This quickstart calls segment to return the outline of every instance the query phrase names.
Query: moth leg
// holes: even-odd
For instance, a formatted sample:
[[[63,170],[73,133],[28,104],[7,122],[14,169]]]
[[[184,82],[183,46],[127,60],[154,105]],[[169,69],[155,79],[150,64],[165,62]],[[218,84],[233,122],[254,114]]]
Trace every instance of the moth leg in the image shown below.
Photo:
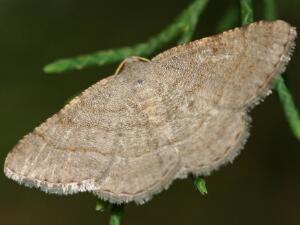
[[[127,58],[122,61],[119,65],[114,74],[115,75],[119,74],[122,70],[126,64],[139,61],[146,62],[150,62],[150,60],[139,56],[131,56]]]

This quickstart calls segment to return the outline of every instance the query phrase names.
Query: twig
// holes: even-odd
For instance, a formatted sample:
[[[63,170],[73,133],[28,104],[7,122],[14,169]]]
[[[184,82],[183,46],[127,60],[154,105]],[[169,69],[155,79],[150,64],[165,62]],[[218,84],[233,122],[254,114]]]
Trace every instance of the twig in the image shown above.
[[[147,42],[138,44],[134,46],[130,47],[125,47],[117,49],[107,50],[101,51],[94,53],[73,58],[59,60],[45,66],[43,70],[47,73],[61,73],[63,72],[77,69],[77,70],[92,66],[101,66],[106,64],[113,63],[120,61],[125,58],[133,55],[144,56],[148,56],[172,40],[180,34],[184,33],[186,38],[182,40],[184,41],[187,39],[193,34],[194,28],[194,23],[195,25],[199,16],[203,11],[209,0],[195,0],[186,10],[182,12],[176,20],[168,27],[156,36],[152,38]]]
[[[216,26],[216,32],[221,32],[229,29],[233,27],[238,24],[239,24],[239,9],[236,4],[230,4],[227,8],[226,10],[220,19],[220,21]]]
[[[183,31],[181,36],[178,42],[178,44],[182,44],[191,41],[193,34],[194,34],[197,23],[198,22],[200,13],[201,13],[208,2],[207,0],[205,1],[197,1],[197,0],[194,2],[199,4],[195,5],[194,7],[198,7],[196,8],[191,7],[190,10],[196,10],[195,13],[189,13],[188,19],[187,22],[184,27],[184,31]]]
[[[264,15],[265,19],[270,20],[274,20],[278,17],[277,14],[277,6],[275,2],[275,0],[264,0]]]
[[[122,218],[124,213],[124,205],[112,205],[111,208],[111,215],[109,223],[109,225],[120,225],[121,223]]]
[[[300,121],[299,114],[296,107],[291,94],[290,93],[285,83],[283,77],[279,76],[275,83],[275,87],[278,93],[279,98],[281,102],[284,112],[289,123],[291,129],[296,138],[300,140]]]
[[[242,25],[245,25],[250,23],[253,22],[254,18],[253,20],[253,13],[252,0],[240,0],[241,14],[241,21]]]

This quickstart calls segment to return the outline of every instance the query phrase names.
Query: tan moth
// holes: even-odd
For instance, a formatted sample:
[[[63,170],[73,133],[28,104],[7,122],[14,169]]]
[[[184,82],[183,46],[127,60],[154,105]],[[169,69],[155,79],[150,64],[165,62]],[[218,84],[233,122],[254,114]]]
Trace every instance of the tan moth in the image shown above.
[[[144,60],[138,57],[130,57],[121,64],[116,74],[99,81],[73,100],[60,111],[23,138],[8,155],[5,162],[4,171],[8,177],[26,186],[37,187],[49,193],[66,194],[81,192],[91,192],[100,198],[115,203],[131,202],[142,203],[150,199],[155,194],[167,188],[175,178],[184,178],[188,175],[207,175],[233,159],[238,155],[248,136],[249,110],[269,92],[276,77],[283,71],[290,58],[297,30],[285,22],[280,20],[272,22],[258,22],[170,49],[149,60]]]

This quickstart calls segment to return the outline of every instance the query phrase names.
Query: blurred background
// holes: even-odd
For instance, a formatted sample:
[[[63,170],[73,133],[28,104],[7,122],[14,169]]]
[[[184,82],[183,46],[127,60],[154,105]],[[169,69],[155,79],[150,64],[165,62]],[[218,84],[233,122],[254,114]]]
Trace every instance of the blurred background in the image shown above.
[[[49,1],[31,0],[0,0],[0,103],[0,160],[2,168],[7,154],[20,138],[61,108],[71,96],[75,95],[102,78],[113,73],[117,65],[113,65],[54,75],[47,75],[42,72],[43,66],[57,58],[69,57],[102,49],[119,47],[145,41],[165,28],[192,1],[164,1],[160,0],[144,1],[133,0],[119,1],[91,0],[84,1],[76,0],[53,0]],[[198,224],[213,225],[232,225],[236,224],[249,225],[257,224],[288,225],[300,225],[299,213],[300,209],[300,142],[295,139],[290,130],[275,92],[251,113],[253,120],[250,138],[241,154],[235,161],[206,178],[209,195],[204,197],[196,191],[190,179],[176,181],[168,191],[164,191],[147,204],[140,206],[133,204],[126,206],[123,224],[127,225],[194,225]],[[94,210],[96,198],[90,194],[80,194],[65,197],[46,194],[40,191],[23,187],[5,177],[2,171],[0,177],[0,224],[23,225],[103,225],[108,223],[109,212],[99,213]],[[211,0],[200,20],[194,39],[198,39],[215,33],[215,27],[220,20],[227,6],[236,1],[228,0],[219,1]],[[300,49],[296,49],[285,78],[300,110]],[[300,28],[300,0],[278,0],[279,17]],[[260,19],[261,8],[260,1],[256,1],[256,19]]]

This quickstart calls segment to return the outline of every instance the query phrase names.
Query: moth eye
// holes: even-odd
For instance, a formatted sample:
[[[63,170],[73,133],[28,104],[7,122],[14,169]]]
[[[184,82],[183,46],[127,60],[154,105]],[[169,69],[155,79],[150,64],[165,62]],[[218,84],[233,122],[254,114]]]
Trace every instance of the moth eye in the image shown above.
[[[144,81],[140,79],[136,81],[139,83],[137,84],[143,84]]]

